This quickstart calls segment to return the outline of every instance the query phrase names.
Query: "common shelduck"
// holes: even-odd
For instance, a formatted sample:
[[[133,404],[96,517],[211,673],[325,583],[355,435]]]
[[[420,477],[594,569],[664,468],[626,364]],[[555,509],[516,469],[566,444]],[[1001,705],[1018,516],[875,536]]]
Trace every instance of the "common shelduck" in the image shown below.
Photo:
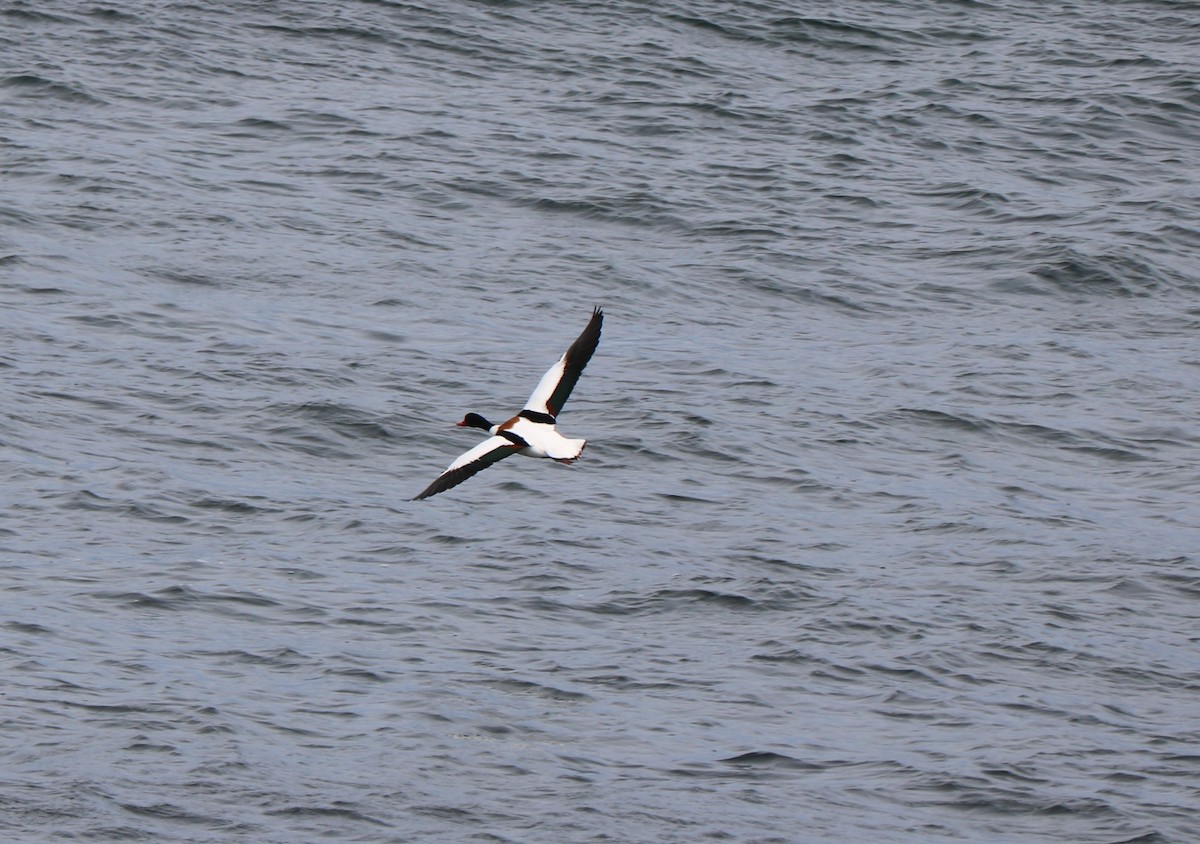
[[[479,428],[493,435],[459,457],[436,479],[412,500],[421,500],[452,488],[491,465],[513,454],[553,459],[561,463],[572,463],[579,458],[587,440],[565,438],[555,430],[556,418],[598,345],[603,319],[602,309],[596,307],[588,324],[571,346],[543,376],[522,410],[518,414],[502,424],[494,425],[477,413],[468,413],[456,426]]]

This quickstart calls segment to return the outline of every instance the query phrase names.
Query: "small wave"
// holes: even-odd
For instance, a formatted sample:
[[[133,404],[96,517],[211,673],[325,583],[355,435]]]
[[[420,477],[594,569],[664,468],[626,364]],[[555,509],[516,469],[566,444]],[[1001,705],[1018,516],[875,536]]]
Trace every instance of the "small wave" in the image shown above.
[[[4,623],[4,628],[14,632],[29,635],[55,635],[54,631],[37,623],[9,621]]]
[[[887,49],[886,42],[892,40],[888,31],[879,27],[869,27],[828,18],[804,17],[785,17],[769,22],[770,40],[782,43],[797,43],[827,46],[850,52],[880,52]]]
[[[1149,455],[1140,452],[1138,443],[1091,431],[1074,431],[1030,422],[990,419],[964,413],[929,409],[903,408],[883,415],[880,419],[904,419],[935,427],[960,430],[993,438],[1000,435],[1016,440],[1050,445],[1070,451],[1090,454],[1116,461],[1139,461],[1149,459]]]
[[[161,504],[110,498],[85,489],[64,495],[60,506],[67,510],[99,511],[119,516],[128,516],[148,521],[179,525],[186,524],[189,520],[180,514],[171,512]]]
[[[131,814],[156,820],[163,820],[175,823],[184,823],[200,825],[211,827],[217,827],[225,823],[223,818],[198,814],[171,803],[140,804],[134,803],[119,803],[120,808]]]
[[[839,764],[808,762],[798,758],[774,751],[749,751],[744,753],[707,762],[690,762],[673,769],[669,772],[677,776],[706,779],[710,778],[725,779],[736,777],[751,780],[768,780],[783,776],[824,771]]]
[[[100,591],[93,593],[96,598],[113,602],[129,609],[151,609],[167,611],[212,611],[241,618],[266,619],[262,615],[248,613],[248,608],[274,608],[282,605],[276,600],[250,592],[207,592],[184,586],[172,586],[150,593],[131,591],[122,592]]]
[[[480,683],[502,691],[559,701],[581,702],[592,700],[591,695],[531,681],[505,678],[507,679],[490,679],[479,681]]]
[[[263,666],[282,669],[290,669],[313,666],[314,661],[290,647],[282,647],[265,653],[254,653],[242,650],[214,651],[194,651],[190,655],[215,660],[222,665],[244,665]]]
[[[938,44],[963,45],[988,40],[989,36],[979,30],[950,28],[946,26],[919,28],[886,26],[875,23],[869,26],[847,21],[824,17],[786,16],[756,21],[746,16],[731,14],[723,18],[675,14],[666,16],[669,20],[732,40],[766,46],[795,48],[801,46],[821,48],[835,55],[884,54],[903,47],[929,46]]]
[[[276,32],[288,36],[315,38],[323,42],[333,40],[349,39],[367,42],[390,43],[392,39],[391,34],[347,25],[337,26],[311,26],[299,27],[267,26],[261,25],[257,28]]]
[[[310,402],[302,404],[279,408],[280,412],[313,420],[321,423],[337,433],[353,438],[373,438],[388,439],[392,437],[391,432],[377,419],[353,407],[334,403],[322,402]]]
[[[602,614],[635,615],[687,610],[715,609],[740,612],[779,611],[794,611],[796,606],[812,599],[814,594],[791,587],[781,587],[766,579],[756,581],[743,581],[740,585],[744,588],[738,591],[697,586],[689,588],[657,589],[641,594],[618,594],[601,603],[585,606],[588,611]]]
[[[19,95],[52,98],[76,104],[86,103],[97,104],[103,101],[88,92],[82,85],[57,81],[33,74],[19,74],[0,80],[0,87],[9,89]]]
[[[364,439],[389,439],[393,435],[381,422],[352,407],[319,401],[289,405],[274,405],[266,410],[273,423],[265,426],[265,432],[275,445],[321,458],[343,460],[353,458],[359,450],[348,447]]]
[[[732,757],[718,760],[727,765],[761,768],[780,768],[792,770],[823,770],[826,766],[822,764],[808,762],[783,754],[771,751],[752,751]]]
[[[213,510],[232,515],[250,515],[281,512],[280,508],[252,504],[246,501],[213,497],[204,497],[191,502],[190,506],[205,510]]]
[[[72,22],[70,18],[63,16],[50,14],[44,11],[19,8],[11,8],[1,11],[0,15],[13,21],[39,23],[48,23],[59,24]]]
[[[339,823],[349,821],[365,822],[377,826],[387,827],[392,825],[349,806],[325,806],[297,805],[266,810],[266,815],[296,818],[332,818],[337,819]]]
[[[994,289],[1011,293],[1067,296],[1075,299],[1096,297],[1147,298],[1169,290],[1186,289],[1192,285],[1173,273],[1128,250],[1088,254],[1067,246],[1059,246],[1044,256],[1030,256],[1032,265],[1026,276],[1013,278],[992,284]]]

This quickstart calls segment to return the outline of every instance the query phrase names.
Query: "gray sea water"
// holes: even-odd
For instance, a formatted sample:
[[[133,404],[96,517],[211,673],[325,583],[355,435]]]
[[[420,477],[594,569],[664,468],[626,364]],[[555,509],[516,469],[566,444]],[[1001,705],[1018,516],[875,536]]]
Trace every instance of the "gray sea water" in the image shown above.
[[[0,831],[3,842],[1073,842],[1197,842],[1200,829],[1200,5],[1162,0],[1025,0],[549,2],[7,2],[0,9]],[[600,304],[607,314],[603,341],[559,422],[590,445],[576,466],[514,458],[427,502],[408,502],[479,434],[452,426],[467,410],[506,419]]]

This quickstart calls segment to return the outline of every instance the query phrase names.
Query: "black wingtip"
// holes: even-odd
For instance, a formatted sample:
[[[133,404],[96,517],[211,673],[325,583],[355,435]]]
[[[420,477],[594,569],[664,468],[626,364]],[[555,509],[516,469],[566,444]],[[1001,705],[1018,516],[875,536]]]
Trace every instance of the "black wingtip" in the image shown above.
[[[442,480],[440,476],[436,481],[420,493],[409,500],[412,501],[420,501],[426,499],[450,488],[453,484],[446,486],[439,486],[438,482]]]

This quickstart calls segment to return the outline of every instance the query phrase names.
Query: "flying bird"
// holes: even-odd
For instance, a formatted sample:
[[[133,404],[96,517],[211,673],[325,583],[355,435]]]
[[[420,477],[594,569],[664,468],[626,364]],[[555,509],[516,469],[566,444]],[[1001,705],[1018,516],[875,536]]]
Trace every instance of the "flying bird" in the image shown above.
[[[596,307],[585,329],[551,368],[544,374],[522,410],[518,414],[502,424],[494,425],[478,413],[468,413],[456,426],[478,428],[489,432],[491,436],[459,457],[437,478],[412,500],[424,499],[456,486],[484,469],[513,454],[551,459],[567,464],[579,459],[587,440],[566,438],[556,431],[556,419],[596,349],[600,339],[603,316],[602,309]]]

